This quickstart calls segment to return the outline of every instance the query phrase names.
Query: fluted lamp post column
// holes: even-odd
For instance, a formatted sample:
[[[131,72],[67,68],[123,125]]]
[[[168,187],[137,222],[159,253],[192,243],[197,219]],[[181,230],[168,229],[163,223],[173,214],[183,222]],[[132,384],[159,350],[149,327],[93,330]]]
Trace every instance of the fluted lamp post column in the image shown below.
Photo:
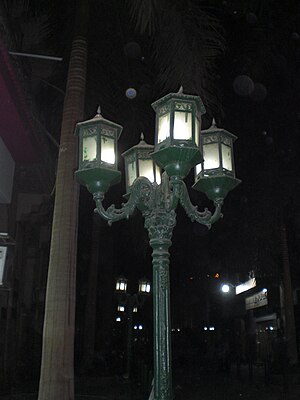
[[[118,125],[106,120],[99,113],[94,119],[76,124],[76,129],[80,142],[79,169],[75,173],[77,180],[86,187],[93,195],[96,205],[95,211],[110,224],[123,219],[128,219],[137,208],[142,213],[149,236],[149,243],[152,248],[153,270],[154,340],[154,400],[172,400],[171,352],[170,339],[170,294],[169,271],[169,252],[173,229],[176,224],[176,209],[179,203],[184,209],[191,220],[209,227],[221,217],[221,207],[228,192],[239,183],[234,174],[232,146],[234,137],[227,131],[218,132],[218,128],[212,127],[216,132],[208,132],[207,138],[218,145],[213,148],[205,148],[206,142],[200,139],[201,115],[206,111],[200,97],[184,94],[181,89],[178,93],[170,93],[152,104],[156,117],[155,146],[147,145],[142,137],[141,143],[124,153],[126,170],[127,202],[118,209],[112,205],[105,210],[102,204],[105,193],[111,185],[117,182],[120,177],[116,168],[117,152],[117,140],[122,128]],[[215,209],[213,213],[205,209],[202,213],[191,203],[184,179],[196,164],[198,169],[194,189],[205,192],[214,203]],[[85,148],[91,141],[93,145],[92,161],[85,160]],[[208,160],[212,153],[218,159],[214,165],[219,167],[211,169]],[[110,157],[103,158],[102,151],[104,144]],[[94,142],[86,139],[95,134]],[[231,159],[231,170],[227,161]],[[203,151],[206,155],[203,161]],[[160,169],[165,171],[160,175]]]

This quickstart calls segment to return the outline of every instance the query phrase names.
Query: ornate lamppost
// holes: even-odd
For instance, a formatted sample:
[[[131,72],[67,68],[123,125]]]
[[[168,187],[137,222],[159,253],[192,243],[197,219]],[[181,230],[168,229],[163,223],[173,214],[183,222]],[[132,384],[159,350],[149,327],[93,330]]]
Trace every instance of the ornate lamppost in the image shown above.
[[[151,289],[151,285],[149,281],[145,278],[139,280],[138,292],[133,294],[127,293],[127,279],[122,276],[117,279],[115,291],[117,295],[118,299],[118,311],[122,313],[126,313],[127,319],[127,343],[126,366],[126,374],[129,379],[131,376],[132,354],[132,344],[133,322],[133,313],[138,311],[138,308],[142,307],[147,297],[150,293]]]
[[[221,209],[225,196],[240,182],[235,176],[233,157],[233,143],[236,137],[224,129],[220,129],[214,124],[200,135],[201,125],[201,115],[206,111],[200,97],[184,94],[181,89],[178,93],[170,93],[152,104],[156,114],[155,146],[148,145],[142,138],[141,142],[124,153],[126,174],[127,202],[117,209],[113,204],[105,210],[102,203],[105,193],[111,185],[119,182],[121,173],[117,169],[117,142],[123,127],[103,118],[99,111],[93,119],[78,123],[75,132],[79,137],[79,168],[75,173],[76,179],[92,193],[96,204],[96,212],[110,224],[123,219],[128,219],[137,208],[141,212],[145,220],[145,227],[148,231],[150,245],[152,247],[153,281],[154,335],[154,400],[172,400],[170,333],[170,314],[169,251],[173,229],[176,224],[176,209],[179,203],[184,209],[191,220],[209,227],[221,217]],[[196,181],[192,188],[204,192],[214,203],[216,210],[212,213],[206,209],[202,213],[191,203],[184,179],[196,165]],[[165,171],[160,175],[160,168]]]

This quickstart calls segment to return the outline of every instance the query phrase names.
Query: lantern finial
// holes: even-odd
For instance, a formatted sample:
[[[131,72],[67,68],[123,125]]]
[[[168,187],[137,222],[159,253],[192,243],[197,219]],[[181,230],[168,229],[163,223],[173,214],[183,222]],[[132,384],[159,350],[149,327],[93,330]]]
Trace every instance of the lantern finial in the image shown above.
[[[145,141],[144,135],[142,131],[141,133],[140,140],[143,141]]]
[[[177,93],[180,94],[184,93],[183,92],[183,86],[181,85]]]
[[[98,106],[96,116],[101,116],[101,108],[99,104]]]
[[[211,123],[211,128],[217,128],[217,126],[215,118],[213,116],[212,125]]]

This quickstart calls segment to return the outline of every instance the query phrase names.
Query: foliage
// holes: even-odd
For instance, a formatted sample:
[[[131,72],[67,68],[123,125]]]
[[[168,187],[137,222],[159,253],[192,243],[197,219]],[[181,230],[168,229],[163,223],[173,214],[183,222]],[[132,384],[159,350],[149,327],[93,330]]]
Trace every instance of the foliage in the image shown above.
[[[188,1],[168,1],[146,0],[140,1],[130,1],[131,18],[135,22],[136,30],[142,34],[147,34],[150,41],[150,46],[157,75],[156,80],[157,86],[162,92],[175,91],[182,85],[187,93],[199,94],[208,107],[215,113],[219,113],[219,107],[218,96],[216,88],[216,76],[215,63],[225,50],[225,45],[220,22],[216,16],[217,10],[203,1],[198,2]]]

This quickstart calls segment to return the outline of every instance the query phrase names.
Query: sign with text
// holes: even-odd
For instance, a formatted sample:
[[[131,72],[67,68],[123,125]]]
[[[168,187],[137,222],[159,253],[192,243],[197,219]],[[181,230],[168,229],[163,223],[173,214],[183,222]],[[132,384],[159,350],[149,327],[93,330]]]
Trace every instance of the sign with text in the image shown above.
[[[245,298],[245,304],[246,310],[248,310],[264,306],[268,304],[267,292],[265,289],[257,293],[252,296]]]
[[[254,278],[252,278],[248,280],[248,281],[237,286],[236,287],[236,295],[240,294],[241,293],[251,289],[255,287],[256,287],[256,279]]]

